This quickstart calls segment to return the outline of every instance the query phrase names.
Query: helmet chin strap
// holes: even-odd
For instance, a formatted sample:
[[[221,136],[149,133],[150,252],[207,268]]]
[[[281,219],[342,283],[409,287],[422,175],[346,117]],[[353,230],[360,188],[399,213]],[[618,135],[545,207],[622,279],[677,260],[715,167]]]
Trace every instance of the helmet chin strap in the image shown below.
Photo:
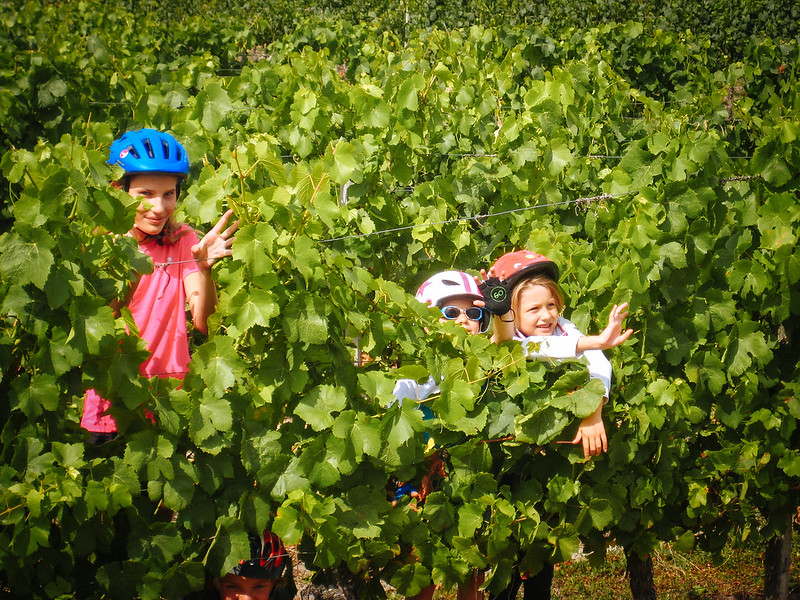
[[[145,240],[154,240],[160,245],[164,246],[164,239],[165,235],[164,228],[157,234],[153,235],[143,231],[138,226],[134,225],[134,228],[138,230],[144,237]]]

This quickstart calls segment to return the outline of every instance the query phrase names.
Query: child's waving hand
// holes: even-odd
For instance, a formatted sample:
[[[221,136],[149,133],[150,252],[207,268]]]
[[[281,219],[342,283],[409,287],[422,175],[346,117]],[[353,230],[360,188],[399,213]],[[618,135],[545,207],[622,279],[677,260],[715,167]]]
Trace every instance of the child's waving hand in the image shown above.
[[[626,341],[633,334],[633,329],[622,330],[622,322],[629,314],[627,310],[628,303],[626,302],[619,305],[614,305],[609,314],[608,326],[598,335],[592,336],[582,336],[578,342],[577,348],[578,352],[583,352],[587,350],[605,350],[618,346]]]
[[[609,315],[609,320],[608,325],[598,337],[600,338],[600,349],[609,349],[617,346],[625,342],[633,332],[633,328],[622,332],[622,322],[629,314],[627,310],[628,303],[626,302],[619,305],[614,305]]]

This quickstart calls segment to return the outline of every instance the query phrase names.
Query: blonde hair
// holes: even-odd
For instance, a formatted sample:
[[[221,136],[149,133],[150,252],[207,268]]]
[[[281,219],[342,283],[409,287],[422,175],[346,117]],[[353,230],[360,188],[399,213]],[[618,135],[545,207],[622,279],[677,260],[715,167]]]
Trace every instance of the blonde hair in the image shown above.
[[[514,313],[515,327],[519,326],[519,317],[520,311],[518,310],[520,298],[523,292],[536,286],[541,286],[547,288],[554,298],[559,315],[560,315],[564,307],[564,298],[563,293],[557,283],[552,279],[544,275],[536,275],[532,277],[524,279],[514,287],[511,297],[511,307]]]

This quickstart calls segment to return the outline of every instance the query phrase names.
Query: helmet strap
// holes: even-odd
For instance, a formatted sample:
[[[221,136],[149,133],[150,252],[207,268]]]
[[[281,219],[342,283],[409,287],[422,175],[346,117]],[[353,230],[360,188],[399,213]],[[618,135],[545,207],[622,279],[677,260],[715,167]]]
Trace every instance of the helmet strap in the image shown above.
[[[165,245],[164,244],[166,224],[159,233],[154,235],[147,233],[143,231],[139,228],[134,226],[144,237],[144,241],[154,240],[161,246]]]

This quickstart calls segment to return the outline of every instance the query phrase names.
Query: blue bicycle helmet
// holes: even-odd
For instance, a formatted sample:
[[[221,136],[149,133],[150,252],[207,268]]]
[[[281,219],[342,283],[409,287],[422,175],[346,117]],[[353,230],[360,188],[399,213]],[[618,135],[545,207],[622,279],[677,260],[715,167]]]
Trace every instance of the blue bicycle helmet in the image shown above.
[[[107,164],[121,166],[127,175],[147,173],[161,173],[175,175],[184,180],[189,174],[189,158],[184,148],[171,134],[147,128],[128,132],[111,144],[110,155]]]

